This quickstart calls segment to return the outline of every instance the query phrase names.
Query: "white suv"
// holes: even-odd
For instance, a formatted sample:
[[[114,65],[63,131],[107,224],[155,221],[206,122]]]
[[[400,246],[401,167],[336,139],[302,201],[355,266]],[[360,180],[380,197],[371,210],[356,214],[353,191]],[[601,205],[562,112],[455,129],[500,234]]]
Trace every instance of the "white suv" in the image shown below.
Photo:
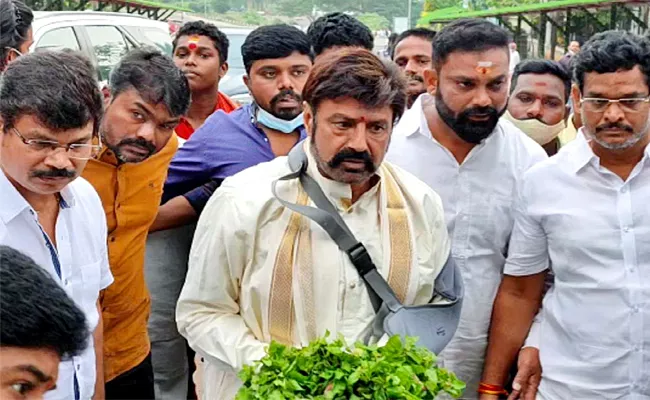
[[[155,46],[171,56],[172,47],[168,24],[161,21],[151,20],[140,16],[122,13],[83,11],[75,12],[67,12],[34,12],[33,30],[34,42],[30,50],[34,52],[46,49],[61,49],[65,48],[80,51],[86,55],[96,67],[100,84],[104,85],[111,70],[128,50],[145,44]]]

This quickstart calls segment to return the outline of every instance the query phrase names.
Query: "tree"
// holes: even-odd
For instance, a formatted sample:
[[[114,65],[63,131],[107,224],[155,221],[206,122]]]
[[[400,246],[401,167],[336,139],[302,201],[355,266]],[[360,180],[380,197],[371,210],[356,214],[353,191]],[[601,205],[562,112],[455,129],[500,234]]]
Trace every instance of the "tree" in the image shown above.
[[[314,5],[314,0],[280,0],[275,2],[274,7],[276,14],[291,17],[305,16],[310,17],[312,16]]]
[[[368,27],[371,31],[375,32],[382,29],[386,29],[390,27],[390,23],[387,18],[376,13],[366,13],[358,16],[357,19]]]

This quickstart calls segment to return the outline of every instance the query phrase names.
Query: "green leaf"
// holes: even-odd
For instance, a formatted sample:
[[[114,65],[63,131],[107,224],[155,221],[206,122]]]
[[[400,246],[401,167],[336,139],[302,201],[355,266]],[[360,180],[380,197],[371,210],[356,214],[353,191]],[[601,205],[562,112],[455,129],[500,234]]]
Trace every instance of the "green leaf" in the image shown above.
[[[329,333],[300,349],[289,347],[273,342],[267,347],[267,354],[263,359],[243,368],[239,375],[243,384],[235,400],[301,400],[401,400],[433,399],[437,394],[444,392],[458,398],[466,386],[454,374],[437,366],[435,356],[426,349],[416,345],[418,339],[408,337],[403,340],[398,336],[391,337],[383,347],[358,343],[351,349],[340,334],[335,340],[330,340]]]

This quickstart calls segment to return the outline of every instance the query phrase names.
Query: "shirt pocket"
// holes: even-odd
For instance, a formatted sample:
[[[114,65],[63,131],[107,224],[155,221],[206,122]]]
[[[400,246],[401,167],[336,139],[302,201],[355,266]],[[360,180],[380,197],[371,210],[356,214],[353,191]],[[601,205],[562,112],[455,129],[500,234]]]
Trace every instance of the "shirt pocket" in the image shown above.
[[[101,262],[94,262],[80,267],[82,280],[81,297],[83,301],[83,310],[87,317],[89,326],[92,332],[97,324],[98,316],[96,304],[99,297],[101,278]]]

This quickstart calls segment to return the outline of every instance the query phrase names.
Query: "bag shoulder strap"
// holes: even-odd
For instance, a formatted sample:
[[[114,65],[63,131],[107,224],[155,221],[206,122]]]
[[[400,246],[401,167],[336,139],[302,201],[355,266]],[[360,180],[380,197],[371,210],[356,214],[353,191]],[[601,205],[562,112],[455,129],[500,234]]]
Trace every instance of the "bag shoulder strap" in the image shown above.
[[[377,313],[383,302],[393,313],[399,310],[402,306],[392,289],[378,271],[365,247],[355,237],[336,209],[327,198],[316,181],[306,173],[307,165],[307,157],[303,148],[303,144],[299,144],[292,149],[288,156],[288,161],[292,172],[273,182],[272,189],[274,195],[282,205],[293,211],[303,215],[315,222],[324,229],[341,250],[347,254],[350,260],[366,283],[370,294],[374,309]],[[277,182],[292,180],[298,178],[303,188],[316,207],[298,205],[282,199],[277,195]]]

